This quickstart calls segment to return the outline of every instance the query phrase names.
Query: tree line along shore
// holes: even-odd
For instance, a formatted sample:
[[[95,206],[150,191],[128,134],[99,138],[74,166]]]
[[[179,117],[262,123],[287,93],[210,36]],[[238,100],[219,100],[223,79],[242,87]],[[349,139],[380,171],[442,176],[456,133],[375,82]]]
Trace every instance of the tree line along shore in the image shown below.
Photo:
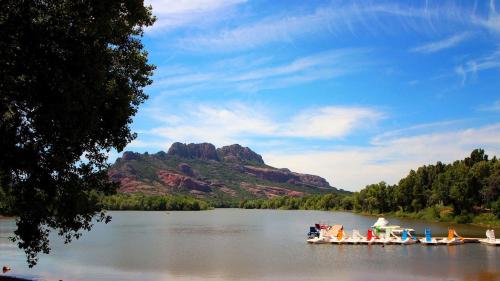
[[[489,159],[482,149],[475,149],[470,155],[463,160],[458,160],[450,164],[445,164],[438,162],[434,165],[421,166],[416,170],[412,170],[395,185],[389,185],[384,182],[368,185],[360,191],[345,195],[339,194],[313,195],[300,198],[275,198],[267,200],[260,199],[243,201],[238,207],[243,208],[296,209],[313,210],[351,210],[357,212],[369,214],[383,214],[437,221],[464,223],[470,223],[493,226],[500,226],[500,161],[495,157]]]
[[[437,221],[464,223],[471,223],[492,226],[500,226],[500,162],[496,157],[490,158],[480,149],[475,149],[467,158],[448,164],[438,162],[434,165],[423,166],[411,171],[395,185],[389,185],[384,182],[369,185],[358,192],[348,193],[331,193],[319,195],[310,195],[302,197],[277,197],[270,199],[255,199],[224,201],[203,200],[187,196],[173,195],[166,195],[156,196],[140,194],[118,194],[107,196],[94,195],[104,210],[111,210],[205,210],[217,207],[232,207],[250,209],[320,210],[344,210],[367,214],[381,214]],[[7,215],[15,215],[12,204],[0,189],[0,214]]]

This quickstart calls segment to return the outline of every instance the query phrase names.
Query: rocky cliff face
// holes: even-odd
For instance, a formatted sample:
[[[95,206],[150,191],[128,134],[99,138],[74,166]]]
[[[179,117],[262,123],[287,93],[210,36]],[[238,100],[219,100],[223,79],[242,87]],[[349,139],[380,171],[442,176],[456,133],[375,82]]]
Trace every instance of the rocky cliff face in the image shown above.
[[[314,175],[296,173],[286,169],[278,169],[266,165],[261,156],[250,149],[237,144],[222,147],[217,149],[211,143],[191,144],[174,143],[166,153],[161,151],[155,154],[125,152],[112,166],[109,171],[109,175],[112,180],[120,183],[119,192],[129,193],[140,192],[147,194],[185,194],[202,198],[237,199],[283,196],[302,196],[307,194],[337,191],[325,179]]]
[[[193,144],[195,143],[186,144],[175,142],[169,149],[167,155],[170,156],[177,156],[183,158],[187,158],[207,160],[213,160],[217,161],[219,160],[215,146],[213,144],[207,143]]]
[[[226,146],[217,149],[217,152],[221,160],[229,162],[242,163],[251,163],[264,164],[262,156],[256,153],[247,147],[243,147],[237,143],[232,145]]]
[[[330,186],[328,182],[323,178],[318,176],[306,174],[294,173],[287,169],[281,169],[267,168],[248,166],[244,166],[244,171],[257,177],[268,180],[274,182],[288,183],[292,184],[307,185],[323,188],[329,188]]]

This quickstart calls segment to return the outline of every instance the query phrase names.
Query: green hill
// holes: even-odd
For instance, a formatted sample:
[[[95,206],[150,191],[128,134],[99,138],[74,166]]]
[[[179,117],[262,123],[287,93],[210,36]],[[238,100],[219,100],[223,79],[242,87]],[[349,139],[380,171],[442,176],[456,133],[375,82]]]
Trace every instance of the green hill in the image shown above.
[[[150,195],[188,195],[205,199],[213,199],[219,201],[231,201],[255,198],[273,198],[279,196],[299,197],[310,194],[320,194],[330,192],[344,192],[333,187],[323,178],[318,176],[293,172],[287,169],[279,169],[266,165],[261,156],[250,149],[236,144],[219,148],[209,143],[191,144],[174,143],[170,148],[167,153],[162,151],[154,154],[145,153],[125,152],[110,168],[109,175],[112,180],[120,183],[119,193],[140,193]]]

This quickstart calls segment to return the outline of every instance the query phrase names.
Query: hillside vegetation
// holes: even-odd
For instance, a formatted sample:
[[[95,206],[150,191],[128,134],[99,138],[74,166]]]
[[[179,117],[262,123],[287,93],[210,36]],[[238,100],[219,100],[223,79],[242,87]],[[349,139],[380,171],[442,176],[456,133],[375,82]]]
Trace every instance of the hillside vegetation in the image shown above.
[[[162,151],[154,154],[126,152],[112,165],[108,173],[111,180],[120,183],[119,193],[153,195],[185,195],[207,200],[218,206],[236,205],[241,199],[270,198],[281,196],[300,197],[310,194],[322,194],[330,192],[340,192],[319,176],[297,173],[293,172],[287,169],[279,169],[266,165],[261,156],[250,149],[236,144],[216,149],[213,145],[208,143],[190,144],[174,143],[166,153]]]

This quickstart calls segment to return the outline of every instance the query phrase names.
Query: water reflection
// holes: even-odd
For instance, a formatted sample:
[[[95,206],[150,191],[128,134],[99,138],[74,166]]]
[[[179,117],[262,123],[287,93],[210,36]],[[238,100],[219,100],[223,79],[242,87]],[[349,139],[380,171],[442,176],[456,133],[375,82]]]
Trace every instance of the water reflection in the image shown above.
[[[40,265],[33,270],[26,268],[23,254],[4,239],[0,239],[0,263],[9,263],[17,274],[28,274],[42,276],[51,280],[173,280],[331,280],[333,275],[336,280],[445,280],[477,280],[469,278],[497,278],[499,249],[476,244],[447,247],[426,247],[419,245],[404,246],[390,245],[383,247],[376,245],[307,245],[304,240],[309,225],[318,221],[344,224],[348,229],[357,228],[363,233],[377,218],[341,212],[250,210],[230,209],[196,212],[113,212],[113,222],[109,225],[97,225],[93,231],[84,235],[82,239],[66,246],[58,239],[53,243],[53,254],[41,257]],[[431,226],[434,234],[446,234],[448,225],[409,220],[390,219],[391,223],[423,230],[427,226]],[[456,226],[457,231],[464,236],[484,236],[484,229],[471,226]],[[0,238],[13,231],[13,221],[0,221]]]

